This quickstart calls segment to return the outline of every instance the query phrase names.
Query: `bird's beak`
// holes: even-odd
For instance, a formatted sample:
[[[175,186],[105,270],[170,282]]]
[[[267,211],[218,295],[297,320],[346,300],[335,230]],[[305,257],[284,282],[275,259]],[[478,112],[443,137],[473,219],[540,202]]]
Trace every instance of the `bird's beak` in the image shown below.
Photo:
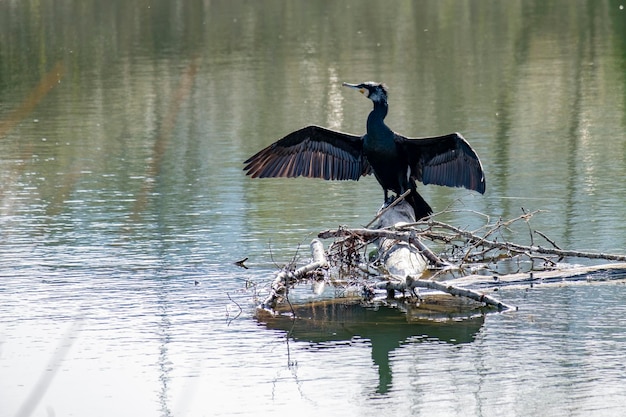
[[[365,94],[366,90],[365,88],[358,84],[353,84],[344,82],[343,81],[342,86],[347,87],[358,90],[363,94]]]

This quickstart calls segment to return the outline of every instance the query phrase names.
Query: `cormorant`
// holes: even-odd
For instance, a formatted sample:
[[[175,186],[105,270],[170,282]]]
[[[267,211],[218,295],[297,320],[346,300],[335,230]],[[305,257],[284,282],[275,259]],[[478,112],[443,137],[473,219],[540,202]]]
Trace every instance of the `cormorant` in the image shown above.
[[[432,215],[432,209],[416,190],[416,180],[426,184],[434,184],[453,187],[461,187],[485,193],[485,180],[481,162],[469,143],[457,132],[442,136],[422,138],[408,138],[394,132],[383,122],[388,112],[387,88],[384,84],[366,82],[359,84],[342,83],[344,86],[358,90],[373,102],[373,108],[367,119],[367,132],[363,137],[311,125],[291,133],[260,151],[245,161],[244,169],[252,178],[281,177],[296,177],[300,176],[330,180],[357,180],[362,176],[373,173],[384,190],[385,203],[389,203],[388,190],[394,191],[399,196],[408,190],[412,191],[406,198],[414,209],[416,220]]]

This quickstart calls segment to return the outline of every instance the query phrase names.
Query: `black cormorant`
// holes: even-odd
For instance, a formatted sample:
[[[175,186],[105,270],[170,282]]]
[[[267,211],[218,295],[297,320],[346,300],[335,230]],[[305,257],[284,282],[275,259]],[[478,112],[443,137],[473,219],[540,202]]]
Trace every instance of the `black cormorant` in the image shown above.
[[[244,169],[252,178],[281,177],[296,177],[300,176],[330,180],[358,180],[362,175],[374,174],[384,191],[385,202],[389,202],[388,195],[389,190],[399,195],[410,189],[411,193],[406,197],[414,209],[416,220],[432,215],[432,209],[416,190],[416,180],[426,184],[434,184],[453,187],[461,187],[485,193],[485,181],[482,165],[477,155],[466,140],[458,133],[426,138],[407,138],[392,131],[384,122],[388,109],[386,85],[373,82],[366,82],[359,84],[342,83],[346,86],[358,90],[373,102],[373,109],[367,118],[367,134],[359,136],[331,130],[317,126],[308,126],[289,134],[246,160]]]

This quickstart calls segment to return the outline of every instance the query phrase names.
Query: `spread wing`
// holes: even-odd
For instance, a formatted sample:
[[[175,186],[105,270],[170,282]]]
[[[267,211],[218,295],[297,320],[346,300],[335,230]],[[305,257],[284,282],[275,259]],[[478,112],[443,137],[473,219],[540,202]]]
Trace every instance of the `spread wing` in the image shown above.
[[[482,165],[476,153],[467,141],[458,132],[438,137],[410,139],[396,134],[396,143],[406,156],[413,176],[425,184],[433,184],[454,187],[462,187],[484,193],[486,185]]]
[[[357,180],[363,175],[367,175],[372,172],[371,167],[363,155],[362,148],[362,137],[335,131],[316,126],[307,126],[288,135],[258,152],[244,162],[246,174],[254,178],[283,177],[296,177],[300,176],[330,180]]]

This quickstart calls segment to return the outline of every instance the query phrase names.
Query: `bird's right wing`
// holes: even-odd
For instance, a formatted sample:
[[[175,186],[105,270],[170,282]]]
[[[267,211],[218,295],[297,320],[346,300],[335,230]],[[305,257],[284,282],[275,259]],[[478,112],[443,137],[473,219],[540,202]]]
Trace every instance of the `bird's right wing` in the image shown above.
[[[363,137],[335,131],[316,126],[307,126],[288,135],[258,152],[244,162],[246,174],[254,178],[285,177],[296,177],[300,176],[330,180],[357,180],[363,175],[367,175],[373,173],[371,167],[363,155],[362,149]]]
[[[396,134],[396,144],[404,151],[414,177],[425,184],[434,184],[453,187],[462,187],[484,193],[486,184],[483,168],[480,159],[474,150],[461,134],[453,133],[444,136],[425,138],[406,138]]]

